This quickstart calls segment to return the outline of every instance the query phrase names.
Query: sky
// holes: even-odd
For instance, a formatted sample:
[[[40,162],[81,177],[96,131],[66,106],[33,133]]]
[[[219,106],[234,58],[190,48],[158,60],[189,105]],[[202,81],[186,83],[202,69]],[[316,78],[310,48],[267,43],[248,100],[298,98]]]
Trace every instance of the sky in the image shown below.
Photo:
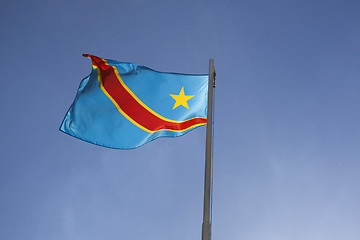
[[[360,0],[272,0],[222,0],[147,1],[143,0],[67,1],[4,1],[0,9],[1,43],[0,134],[0,240],[54,240],[143,239],[166,240],[201,239],[205,147],[205,127],[198,128],[179,138],[161,138],[134,150],[113,150],[87,143],[64,134],[58,130],[65,114],[74,99],[80,81],[91,72],[91,61],[80,55],[87,53],[109,59],[140,64],[159,71],[201,74],[208,72],[209,58],[214,58],[216,73],[212,239],[243,240],[360,240],[360,93]]]

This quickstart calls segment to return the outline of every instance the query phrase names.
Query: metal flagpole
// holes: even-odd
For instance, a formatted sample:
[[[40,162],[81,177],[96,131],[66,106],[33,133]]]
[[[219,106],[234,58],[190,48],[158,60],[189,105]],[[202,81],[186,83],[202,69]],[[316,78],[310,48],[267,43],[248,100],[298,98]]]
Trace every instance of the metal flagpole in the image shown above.
[[[212,150],[213,116],[213,89],[215,86],[215,76],[214,59],[209,59],[209,74],[208,93],[207,116],[206,142],[205,167],[204,193],[204,207],[203,212],[202,235],[202,240],[211,240],[211,234],[212,212],[212,202],[211,204],[212,198]]]

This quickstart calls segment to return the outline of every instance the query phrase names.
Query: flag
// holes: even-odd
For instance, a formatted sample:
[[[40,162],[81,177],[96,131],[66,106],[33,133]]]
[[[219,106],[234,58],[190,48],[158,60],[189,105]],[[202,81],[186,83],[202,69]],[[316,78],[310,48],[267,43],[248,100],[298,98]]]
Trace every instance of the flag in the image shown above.
[[[183,135],[195,128],[206,124],[208,85],[208,75],[202,74],[200,75],[159,72],[141,65],[100,58],[92,55],[84,54],[84,56],[92,59],[92,70],[89,76],[85,77],[81,82],[74,101],[67,112],[59,130],[85,141],[106,147],[120,149],[130,149],[138,147],[160,137],[175,137]]]

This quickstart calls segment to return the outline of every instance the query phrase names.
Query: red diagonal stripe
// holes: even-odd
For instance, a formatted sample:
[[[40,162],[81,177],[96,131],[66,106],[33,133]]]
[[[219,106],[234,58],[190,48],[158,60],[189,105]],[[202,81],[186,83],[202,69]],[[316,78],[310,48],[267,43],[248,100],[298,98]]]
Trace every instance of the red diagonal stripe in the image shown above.
[[[183,121],[184,122],[173,122],[164,120],[156,116],[150,112],[145,108],[137,101],[133,97],[124,87],[120,82],[116,75],[114,70],[112,66],[108,65],[104,60],[98,57],[84,54],[85,57],[91,57],[93,64],[99,69],[103,85],[105,89],[108,93],[125,113],[133,120],[137,123],[150,131],[169,130],[180,131],[188,129],[195,125],[202,124],[206,124],[207,118],[195,118]]]

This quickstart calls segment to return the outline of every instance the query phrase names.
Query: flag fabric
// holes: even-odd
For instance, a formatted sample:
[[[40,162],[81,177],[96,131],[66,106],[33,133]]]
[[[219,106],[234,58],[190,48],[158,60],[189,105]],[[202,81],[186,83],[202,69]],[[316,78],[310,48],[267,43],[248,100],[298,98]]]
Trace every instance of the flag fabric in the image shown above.
[[[208,85],[208,75],[203,74],[199,75],[159,72],[138,64],[119,62],[112,60],[100,58],[92,55],[84,54],[85,57],[91,58],[93,67],[90,75],[81,81],[77,94],[61,125],[60,130],[70,135],[88,142],[106,147],[120,149],[130,149],[138,147],[160,137],[175,137],[183,135],[195,128],[206,124]]]

